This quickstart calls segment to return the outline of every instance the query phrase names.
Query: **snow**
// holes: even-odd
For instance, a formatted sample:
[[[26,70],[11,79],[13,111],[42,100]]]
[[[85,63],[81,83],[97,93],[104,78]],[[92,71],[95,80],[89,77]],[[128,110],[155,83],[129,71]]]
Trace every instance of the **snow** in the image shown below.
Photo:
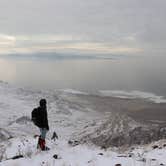
[[[132,147],[129,149],[121,152],[115,148],[110,148],[106,150],[91,144],[82,144],[75,146],[68,145],[68,140],[82,128],[86,129],[86,125],[89,126],[87,133],[91,133],[97,127],[103,124],[104,120],[108,118],[108,114],[100,113],[88,107],[83,108],[78,104],[85,101],[79,101],[79,99],[75,105],[75,95],[85,93],[73,90],[55,91],[35,91],[31,89],[13,87],[13,86],[3,82],[0,82],[0,136],[4,135],[5,140],[0,140],[0,166],[77,166],[115,166],[115,164],[120,164],[123,166],[157,166],[161,164],[166,164],[166,147],[164,147],[165,140],[153,143],[149,145]],[[32,109],[38,105],[38,100],[43,97],[47,98],[48,102],[48,110],[50,129],[46,139],[47,145],[52,150],[43,152],[36,148],[38,138],[34,138],[34,134],[39,134],[38,128],[35,127],[30,120],[30,116]],[[55,130],[60,138],[56,140],[51,140],[51,135]],[[163,97],[159,97],[147,95],[147,98],[160,100]],[[14,160],[11,158],[17,155],[22,155],[25,157]],[[153,149],[152,146],[157,144],[162,148]],[[54,154],[58,154],[58,159],[53,158]],[[141,97],[142,93],[136,96]],[[119,95],[119,93],[111,93],[114,94]]]
[[[70,89],[62,89],[64,90],[60,90],[67,93],[75,94],[79,94],[88,95],[88,93],[76,90]]]
[[[113,90],[112,91],[106,90],[102,90],[98,92],[103,96],[110,96],[120,98],[124,98],[135,99],[133,98],[148,99],[150,101],[152,101],[156,103],[166,103],[166,99],[162,96],[158,96],[152,93],[137,91],[128,91],[130,92],[125,91]]]
[[[119,154],[110,150],[106,151],[100,149],[96,147],[84,145],[80,145],[73,147],[69,146],[65,141],[59,140],[55,142],[48,140],[47,144],[53,148],[49,151],[43,152],[36,150],[36,145],[37,139],[29,137],[30,138],[25,138],[16,138],[11,141],[10,147],[6,150],[5,155],[6,159],[11,157],[15,155],[23,154],[25,158],[21,158],[16,160],[5,160],[0,163],[0,166],[13,166],[15,165],[20,166],[24,165],[25,166],[31,165],[32,166],[39,166],[43,165],[48,166],[46,165],[52,166],[56,165],[61,166],[65,165],[80,166],[87,166],[85,165],[94,166],[115,166],[115,164],[121,164],[124,166],[143,166],[145,165],[150,166],[162,164],[166,164],[166,148],[161,149],[157,149],[151,150],[153,149],[146,150],[149,148],[145,147],[142,149],[137,149],[132,152],[134,155],[130,158],[128,153]],[[52,156],[55,154],[58,154],[59,158],[55,160]]]

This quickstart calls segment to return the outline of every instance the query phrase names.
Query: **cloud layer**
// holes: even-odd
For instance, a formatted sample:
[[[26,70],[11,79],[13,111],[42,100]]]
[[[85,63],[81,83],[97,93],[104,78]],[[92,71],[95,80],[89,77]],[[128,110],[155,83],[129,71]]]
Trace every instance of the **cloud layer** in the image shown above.
[[[166,15],[166,0],[127,0],[123,1],[119,0],[93,0],[89,1],[85,0],[49,0],[45,1],[41,0],[16,0],[12,1],[8,0],[1,0],[0,3],[0,53],[17,52],[28,52],[48,50],[61,51],[91,52],[116,53],[132,53],[132,54],[140,52],[145,54],[152,53],[165,53],[166,37],[165,28],[166,30],[166,23],[165,19]]]

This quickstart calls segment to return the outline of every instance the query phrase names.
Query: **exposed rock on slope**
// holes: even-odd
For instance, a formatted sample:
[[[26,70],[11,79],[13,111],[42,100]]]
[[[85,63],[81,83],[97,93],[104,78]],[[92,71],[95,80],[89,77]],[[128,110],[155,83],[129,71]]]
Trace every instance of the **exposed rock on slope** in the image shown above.
[[[125,145],[144,144],[150,143],[150,142],[165,138],[166,138],[166,127],[162,127],[154,125],[155,126],[151,126],[147,124],[144,124],[137,122],[128,116],[123,114],[117,113],[116,114],[112,114],[105,122],[98,122],[91,124],[90,124],[84,128],[77,138],[78,138],[79,142],[83,143],[87,142],[91,142],[95,144],[104,148],[107,148],[111,146],[117,146],[117,147]]]
[[[6,140],[10,138],[12,138],[12,136],[7,130],[0,128],[0,141],[2,141]]]

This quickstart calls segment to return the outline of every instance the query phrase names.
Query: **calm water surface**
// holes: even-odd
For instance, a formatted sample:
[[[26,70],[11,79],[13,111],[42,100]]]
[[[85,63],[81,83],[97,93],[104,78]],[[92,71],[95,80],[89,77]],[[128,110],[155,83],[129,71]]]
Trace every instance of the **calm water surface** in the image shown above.
[[[110,60],[85,59],[75,60],[77,59],[69,60],[46,60],[20,59],[0,58],[0,80],[6,81],[15,85],[20,86],[26,86],[39,89],[63,89],[70,88],[78,90],[88,91],[105,90],[136,90],[150,92],[160,95],[166,96],[166,58],[163,56],[155,56],[151,57],[145,56],[135,57],[123,57],[117,58]]]

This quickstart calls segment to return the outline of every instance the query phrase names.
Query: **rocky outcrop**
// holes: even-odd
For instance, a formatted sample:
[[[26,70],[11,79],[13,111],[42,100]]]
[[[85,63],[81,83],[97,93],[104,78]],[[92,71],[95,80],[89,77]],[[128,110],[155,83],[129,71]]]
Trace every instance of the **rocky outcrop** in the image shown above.
[[[0,128],[0,141],[2,141],[12,138],[12,136],[7,130]]]
[[[93,127],[89,125],[89,126],[80,133],[77,140],[81,143],[90,142],[98,146],[105,148],[116,146],[117,147],[118,147],[122,146],[141,145],[153,142],[151,141],[156,141],[161,139],[166,138],[166,127],[162,127],[154,125],[154,126],[148,125],[150,124],[145,124],[137,122],[128,116],[127,115],[116,113],[118,114],[114,114],[104,122],[101,124],[97,126],[97,122]]]
[[[111,146],[115,146],[119,147],[120,146],[127,145],[129,146],[137,144],[137,145],[141,145],[151,143],[152,141],[156,141],[161,139],[166,138],[166,128],[159,128],[161,127],[153,128],[149,128],[149,129],[142,127],[136,127],[136,128],[128,132],[125,132],[114,134],[103,135],[101,134],[100,136],[92,138],[92,140],[90,137],[90,139],[93,143],[102,147],[106,147],[107,148]]]

